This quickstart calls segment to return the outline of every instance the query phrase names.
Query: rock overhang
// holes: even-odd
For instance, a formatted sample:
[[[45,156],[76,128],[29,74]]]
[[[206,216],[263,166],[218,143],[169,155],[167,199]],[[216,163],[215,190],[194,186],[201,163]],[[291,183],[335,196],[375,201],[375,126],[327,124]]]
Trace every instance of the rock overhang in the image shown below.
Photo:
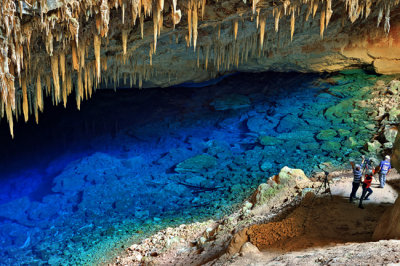
[[[1,34],[0,79],[0,114],[6,116],[12,133],[13,120],[22,114],[26,122],[30,114],[34,114],[37,122],[39,112],[43,110],[43,95],[51,95],[54,104],[66,104],[68,95],[74,92],[78,109],[82,100],[90,97],[97,88],[170,86],[186,82],[202,82],[226,73],[237,71],[248,71],[252,72],[267,71],[331,72],[354,67],[373,66],[376,72],[384,74],[400,73],[400,66],[397,52],[400,48],[398,1],[358,0],[334,1],[329,0],[255,1],[249,2],[237,0],[227,1],[142,1],[33,1],[18,1],[3,0],[0,23]]]

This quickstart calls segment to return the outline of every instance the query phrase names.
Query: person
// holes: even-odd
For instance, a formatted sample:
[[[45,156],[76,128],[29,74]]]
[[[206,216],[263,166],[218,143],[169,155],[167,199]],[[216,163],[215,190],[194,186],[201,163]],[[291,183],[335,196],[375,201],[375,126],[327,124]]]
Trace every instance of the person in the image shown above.
[[[354,174],[352,185],[352,189],[349,200],[350,200],[351,204],[353,202],[353,198],[356,198],[356,193],[360,185],[362,176],[361,165],[357,164],[355,164],[353,160],[350,160],[350,163],[352,167],[353,171],[353,176]],[[361,164],[365,163],[364,162],[364,157],[363,159]]]
[[[370,169],[371,170],[367,170],[367,174],[365,176],[362,186],[362,194],[359,203],[359,208],[364,209],[364,207],[362,204],[363,200],[369,200],[369,197],[373,192],[371,188],[370,189],[371,185],[373,179],[374,171]]]
[[[390,169],[391,171],[390,157],[391,156],[387,155],[385,156],[385,160],[381,161],[381,162],[377,170],[379,171],[379,180],[380,184],[379,188],[383,188],[384,187],[386,182],[386,177],[388,173],[389,175]]]

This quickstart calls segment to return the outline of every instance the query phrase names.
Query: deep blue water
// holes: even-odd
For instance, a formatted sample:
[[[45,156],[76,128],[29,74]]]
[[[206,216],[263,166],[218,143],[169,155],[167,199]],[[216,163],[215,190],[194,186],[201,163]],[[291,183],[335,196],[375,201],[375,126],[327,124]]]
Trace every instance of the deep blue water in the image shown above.
[[[360,89],[375,83],[376,77],[360,71],[334,74],[335,84],[323,82],[319,75],[292,73],[239,73],[201,86],[189,84],[172,88],[158,88],[138,90],[97,91],[92,99],[83,103],[80,112],[76,110],[74,100],[70,97],[67,109],[52,106],[48,101],[37,126],[32,120],[26,124],[20,121],[15,128],[15,139],[11,140],[5,120],[0,125],[0,264],[11,265],[28,263],[73,264],[91,263],[106,260],[105,255],[117,251],[122,242],[133,237],[137,239],[156,230],[168,226],[222,216],[248,197],[253,189],[284,166],[304,169],[307,174],[321,169],[321,163],[329,163],[339,167],[347,156],[357,157],[361,148],[374,132],[366,130],[364,121],[368,121],[367,110],[356,110],[352,104],[347,105],[344,115],[328,115],[330,108],[347,100],[352,101],[368,98],[368,89]],[[327,129],[333,130],[337,134],[321,140],[318,134]],[[349,136],[356,140],[356,144],[348,145]]]

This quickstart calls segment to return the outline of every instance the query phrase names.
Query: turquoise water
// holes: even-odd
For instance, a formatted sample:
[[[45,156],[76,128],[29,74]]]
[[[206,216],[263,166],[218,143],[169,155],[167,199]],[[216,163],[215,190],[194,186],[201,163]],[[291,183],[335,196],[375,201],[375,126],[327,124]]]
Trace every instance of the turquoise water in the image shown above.
[[[343,167],[349,157],[359,158],[365,144],[376,131],[369,107],[360,103],[368,98],[378,77],[359,71],[347,71],[327,77],[294,73],[241,73],[227,77],[218,83],[200,88],[192,86],[161,89],[119,91],[115,94],[108,91],[98,91],[93,99],[83,104],[81,111],[46,106],[48,112],[41,116],[39,125],[29,124],[17,124],[14,142],[10,140],[5,123],[0,126],[0,170],[1,174],[0,205],[0,262],[5,265],[26,264],[77,264],[103,262],[121,250],[122,246],[168,226],[221,217],[235,208],[235,204],[242,202],[257,186],[284,166],[303,169],[308,174],[326,167]]]

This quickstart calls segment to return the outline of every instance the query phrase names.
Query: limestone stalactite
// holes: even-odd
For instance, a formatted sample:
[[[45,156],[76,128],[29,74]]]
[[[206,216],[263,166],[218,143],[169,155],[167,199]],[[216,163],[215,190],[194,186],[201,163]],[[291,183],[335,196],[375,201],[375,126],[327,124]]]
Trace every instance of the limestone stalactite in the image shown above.
[[[38,111],[43,111],[43,91],[52,96],[54,104],[58,104],[62,99],[65,107],[69,95],[74,88],[72,80],[76,80],[76,100],[79,108],[81,99],[90,97],[93,89],[101,86],[102,81],[110,80],[111,75],[116,82],[128,74],[132,83],[142,88],[143,82],[159,75],[171,77],[171,72],[159,69],[155,63],[157,47],[165,42],[157,43],[163,33],[171,34],[171,29],[176,29],[175,36],[178,45],[182,45],[178,40],[186,35],[186,45],[194,47],[195,56],[194,65],[212,73],[238,67],[240,62],[246,62],[249,57],[264,56],[277,47],[269,47],[272,38],[279,45],[286,43],[285,36],[290,40],[296,39],[296,18],[303,13],[305,22],[312,16],[318,19],[321,39],[323,38],[335,9],[341,6],[344,14],[351,23],[373,16],[378,26],[388,35],[392,27],[391,14],[399,5],[400,0],[345,0],[341,1],[323,0],[254,0],[250,3],[242,2],[237,7],[237,13],[227,10],[229,6],[222,2],[206,3],[206,0],[110,0],[56,1],[51,5],[46,1],[31,0],[28,5],[24,1],[0,0],[0,115],[6,117],[12,134],[13,117],[23,114],[25,120],[32,111],[38,121]],[[107,58],[102,58],[101,49],[106,48],[120,31],[122,44],[121,52],[114,51],[110,52],[110,64],[107,68]],[[260,26],[260,32],[251,37],[245,32],[238,34],[239,28],[238,13],[242,26],[256,16],[255,28]],[[228,22],[233,29],[229,31],[235,37],[228,41],[224,38]],[[149,48],[149,36],[147,28],[149,23],[153,23],[152,47]],[[272,24],[277,33],[266,40],[264,36]],[[120,71],[118,64],[131,65],[131,71]],[[210,16],[221,17],[220,21],[205,21]],[[280,21],[283,28],[291,28],[279,36]],[[120,22],[121,27],[110,26]],[[213,34],[208,33],[210,28],[214,30]],[[137,37],[142,38],[141,42],[137,41]],[[217,5],[214,11],[211,5]],[[114,21],[114,17],[118,17],[118,22]]]

